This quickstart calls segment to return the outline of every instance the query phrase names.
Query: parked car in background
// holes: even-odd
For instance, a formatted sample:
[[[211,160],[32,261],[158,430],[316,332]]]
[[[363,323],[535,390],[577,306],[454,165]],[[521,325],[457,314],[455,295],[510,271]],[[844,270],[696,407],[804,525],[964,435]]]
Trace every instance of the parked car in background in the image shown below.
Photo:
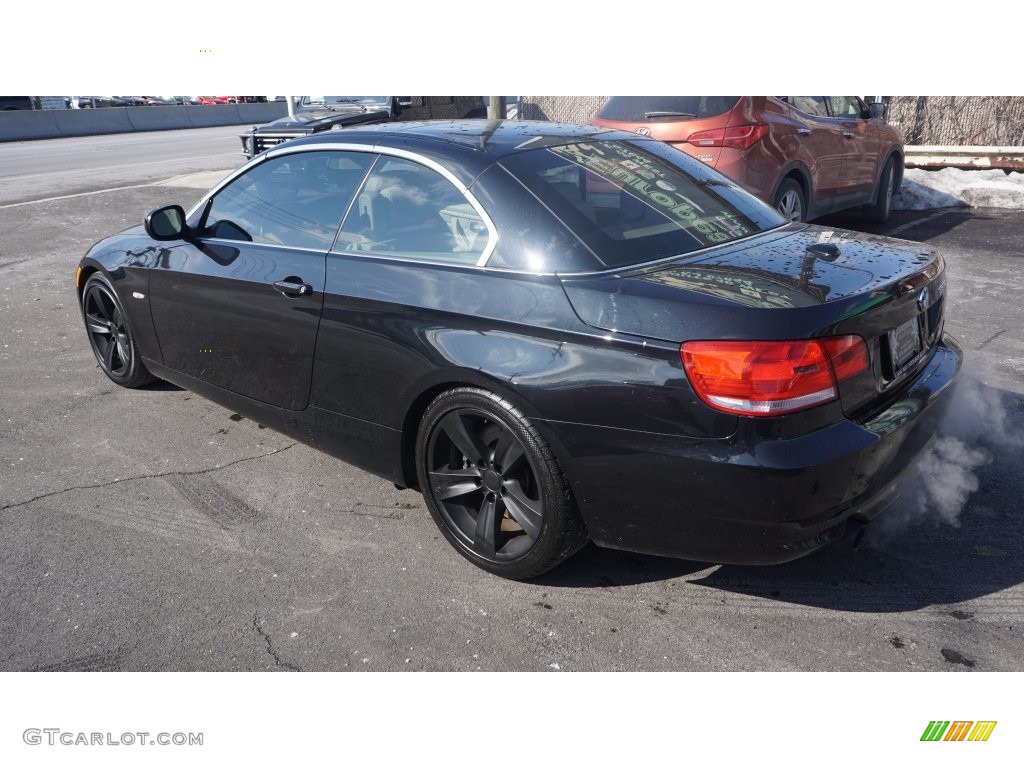
[[[215,105],[245,103],[261,103],[268,99],[264,96],[202,96],[198,98],[200,103],[206,105]]]
[[[108,96],[72,96],[70,106],[74,109],[84,109],[115,106],[114,97]]]
[[[0,111],[27,110],[31,110],[35,108],[32,96],[0,96]]]
[[[142,98],[147,106],[158,106],[177,105],[179,102],[172,96],[143,96]]]
[[[289,139],[329,130],[370,123],[386,122],[396,118],[411,101],[411,97],[387,96],[302,96],[296,105],[294,116],[290,115],[260,126],[255,126],[249,131],[239,135],[245,156],[250,157]]]
[[[898,131],[886,123],[883,104],[866,104],[860,97],[830,96],[737,97],[733,96],[612,96],[598,112],[591,124],[627,130],[662,140],[711,166],[770,204],[792,221],[809,220],[834,211],[862,206],[867,218],[883,222],[889,215],[893,194],[899,190],[903,175],[903,140]]]
[[[147,97],[139,96],[78,96],[76,97],[70,97],[71,104],[71,108],[89,108],[112,107],[145,106]]]
[[[442,534],[468,560],[502,577],[529,578],[555,566],[592,538],[598,545],[713,562],[767,564],[797,559],[854,530],[895,504],[914,478],[917,459],[935,437],[961,365],[960,347],[943,331],[947,281],[943,258],[928,245],[791,222],[712,169],[662,142],[634,133],[547,122],[443,120],[363,126],[299,139],[271,149],[234,171],[186,212],[176,204],[157,209],[142,224],[96,243],[82,260],[75,280],[89,345],[102,372],[120,386],[139,387],[161,377],[407,488],[418,488]]]

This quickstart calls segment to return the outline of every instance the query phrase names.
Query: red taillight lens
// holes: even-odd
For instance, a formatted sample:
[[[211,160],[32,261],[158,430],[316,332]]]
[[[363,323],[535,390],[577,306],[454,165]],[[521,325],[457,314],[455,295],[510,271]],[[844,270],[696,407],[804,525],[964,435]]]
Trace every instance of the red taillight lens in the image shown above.
[[[868,369],[868,355],[864,341],[855,335],[816,340],[788,341],[705,341],[685,342],[679,351],[689,380],[699,398],[712,407],[729,413],[768,416],[790,413],[831,401],[838,397],[838,382],[851,378]]]
[[[724,147],[738,149],[747,149],[761,139],[767,131],[767,124],[752,124],[748,125],[729,127],[697,132],[690,135],[686,141],[692,145],[702,147]]]
[[[844,336],[823,339],[819,340],[824,347],[838,382],[845,381],[867,370],[869,366],[867,347],[863,340],[858,336]]]

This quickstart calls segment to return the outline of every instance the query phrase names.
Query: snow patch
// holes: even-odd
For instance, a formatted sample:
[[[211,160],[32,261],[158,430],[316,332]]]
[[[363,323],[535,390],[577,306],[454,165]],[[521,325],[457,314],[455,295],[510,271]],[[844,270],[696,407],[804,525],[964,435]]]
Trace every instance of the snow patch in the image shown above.
[[[1024,173],[1016,172],[1006,173],[998,169],[976,170],[964,170],[953,168],[930,170],[906,168],[900,192],[893,197],[892,210],[925,210],[948,207],[991,207],[1013,209],[1024,209]]]

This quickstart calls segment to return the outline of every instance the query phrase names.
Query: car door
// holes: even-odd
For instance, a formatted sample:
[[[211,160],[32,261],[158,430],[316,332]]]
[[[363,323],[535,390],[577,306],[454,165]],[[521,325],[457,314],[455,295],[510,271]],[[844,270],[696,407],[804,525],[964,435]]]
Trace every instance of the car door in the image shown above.
[[[843,155],[841,178],[836,200],[838,206],[845,207],[862,204],[870,198],[880,170],[881,156],[881,143],[877,127],[866,118],[868,108],[859,97],[831,96],[827,98],[831,116],[839,125],[842,137]]]
[[[798,156],[811,173],[812,198],[808,202],[813,217],[828,211],[834,207],[836,195],[842,184],[843,139],[837,122],[830,118],[825,96],[790,96],[785,99],[792,108],[791,115],[797,123],[796,131],[800,139]]]
[[[506,279],[489,280],[475,267],[493,245],[495,234],[490,219],[451,175],[410,157],[390,155],[383,149],[352,206],[328,259],[323,326],[318,336],[312,402],[316,407],[360,421],[359,431],[367,429],[366,422],[394,426],[393,412],[408,384],[442,361],[428,361],[439,338],[447,338],[453,323],[471,323],[467,316],[487,317],[490,290],[510,290]],[[474,332],[472,343],[489,343]]]
[[[171,249],[150,274],[150,306],[165,365],[201,381],[283,409],[301,410],[308,402],[316,338],[323,302],[327,255],[341,221],[374,156],[337,151],[305,151],[273,157],[254,166],[219,190],[190,224],[198,235]]]

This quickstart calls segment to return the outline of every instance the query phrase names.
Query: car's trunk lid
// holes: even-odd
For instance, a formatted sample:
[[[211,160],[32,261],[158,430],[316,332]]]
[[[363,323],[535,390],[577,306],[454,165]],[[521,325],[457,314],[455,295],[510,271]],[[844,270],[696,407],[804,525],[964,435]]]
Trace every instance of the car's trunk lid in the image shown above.
[[[945,289],[944,265],[940,256],[927,246],[863,234],[803,225],[792,225],[746,240],[639,269],[586,276],[564,276],[562,286],[582,321],[602,330],[673,342],[692,340],[782,340],[853,334],[864,337],[871,357],[872,371],[840,387],[844,407],[848,410],[864,406],[924,364],[941,331]]]

